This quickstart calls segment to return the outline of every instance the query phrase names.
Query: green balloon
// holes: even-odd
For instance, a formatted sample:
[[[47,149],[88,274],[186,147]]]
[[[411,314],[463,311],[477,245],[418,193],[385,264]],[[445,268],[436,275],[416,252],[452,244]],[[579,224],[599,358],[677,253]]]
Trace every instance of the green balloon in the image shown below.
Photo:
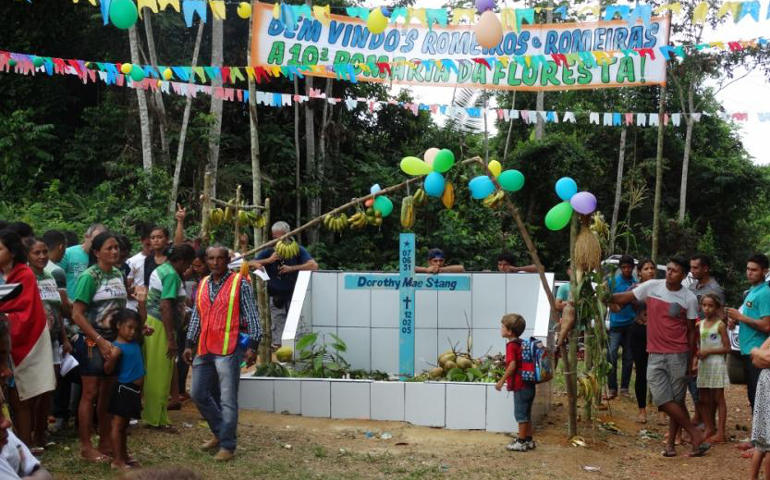
[[[134,65],[131,70],[130,72],[130,76],[132,80],[136,82],[140,82],[145,78],[145,74],[142,68],[136,65]]]
[[[14,68],[17,64],[17,61],[13,59],[10,59],[8,63],[10,67]]]
[[[112,0],[109,7],[109,17],[111,22],[119,29],[129,29],[137,23],[138,14],[136,6],[132,0]]]
[[[525,179],[523,175],[520,171],[513,169],[509,170],[505,170],[499,175],[497,179],[503,189],[510,192],[515,192],[519,190],[523,187]]]
[[[374,210],[380,212],[383,217],[387,217],[392,213],[393,209],[393,204],[391,200],[387,197],[383,196],[380,196],[375,199],[373,206]]]
[[[433,163],[433,170],[440,173],[443,173],[447,171],[454,165],[455,159],[454,155],[451,150],[445,149],[441,149],[434,158]]]
[[[411,156],[405,157],[401,160],[400,165],[401,170],[410,175],[426,175],[432,171],[431,166],[426,163],[422,160],[416,157]]]
[[[556,205],[547,212],[545,219],[545,224],[548,229],[553,231],[557,231],[562,229],[569,224],[573,212],[573,208],[567,200]]]
[[[36,57],[33,58],[33,64],[36,68],[41,67],[44,63],[44,59],[41,57],[36,56]]]

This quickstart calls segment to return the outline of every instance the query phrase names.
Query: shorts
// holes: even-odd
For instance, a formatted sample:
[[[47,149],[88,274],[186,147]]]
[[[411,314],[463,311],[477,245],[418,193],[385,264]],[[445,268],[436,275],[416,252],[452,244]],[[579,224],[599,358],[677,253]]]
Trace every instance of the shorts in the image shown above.
[[[114,415],[124,418],[133,419],[137,419],[141,417],[141,387],[133,383],[116,383],[113,387],[108,408],[108,413]]]
[[[531,421],[532,406],[534,402],[536,388],[534,383],[525,383],[525,387],[523,389],[513,392],[514,402],[514,418],[517,423],[527,423]]]
[[[664,354],[654,353],[649,354],[647,373],[647,380],[654,404],[659,407],[668,402],[684,403],[689,378],[687,374],[688,369],[689,353],[668,353]]]
[[[104,361],[100,351],[95,345],[91,347],[87,346],[86,336],[82,334],[76,334],[73,343],[73,354],[79,365],[80,376],[92,376],[103,377],[107,376],[104,371]]]

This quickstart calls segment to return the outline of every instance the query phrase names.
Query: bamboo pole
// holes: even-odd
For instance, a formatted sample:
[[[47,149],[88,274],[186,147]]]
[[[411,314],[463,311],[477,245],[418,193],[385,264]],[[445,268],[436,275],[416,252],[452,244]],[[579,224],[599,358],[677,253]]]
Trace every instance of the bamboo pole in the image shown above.
[[[258,284],[257,295],[258,307],[262,323],[263,340],[260,344],[258,350],[259,359],[262,364],[270,363],[272,359],[272,354],[271,350],[272,340],[271,325],[272,327],[271,315],[267,290],[267,283],[263,280],[257,277],[257,286]],[[270,226],[270,199],[269,197],[264,200],[265,213],[264,211],[265,223],[262,229],[262,238],[268,238],[268,234]]]
[[[577,327],[581,319],[579,309],[575,308],[575,322],[569,333],[569,342],[567,355],[569,368],[565,373],[565,381],[568,400],[568,436],[571,437],[577,434],[577,339]],[[570,280],[570,291],[573,296],[573,301],[577,304],[577,299],[575,295],[577,288],[575,258],[574,251],[577,234],[578,220],[577,214],[573,213],[570,224],[570,239],[569,246],[571,271]]]
[[[234,244],[233,251],[239,251],[240,235],[240,222],[239,218],[240,208],[239,206],[241,197],[241,185],[239,184],[236,188],[236,193],[234,211],[234,238],[233,242]]]
[[[207,170],[204,175],[203,192],[201,196],[202,203],[201,204],[202,211],[201,226],[201,238],[204,244],[209,244],[210,224],[209,220],[211,211],[211,173]]]

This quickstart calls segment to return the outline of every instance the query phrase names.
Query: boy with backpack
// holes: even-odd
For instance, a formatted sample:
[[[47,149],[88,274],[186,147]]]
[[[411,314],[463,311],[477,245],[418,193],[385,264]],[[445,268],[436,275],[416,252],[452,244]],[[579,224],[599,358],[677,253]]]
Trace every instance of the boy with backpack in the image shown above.
[[[518,425],[518,438],[507,446],[507,450],[523,452],[535,448],[535,443],[532,438],[531,417],[532,406],[535,396],[535,379],[530,375],[526,375],[530,380],[526,381],[522,374],[524,370],[524,356],[528,356],[531,364],[531,355],[525,355],[524,349],[530,350],[529,342],[524,341],[520,338],[526,327],[526,322],[522,316],[514,313],[503,315],[501,322],[501,336],[507,340],[506,349],[506,371],[495,387],[499,392],[506,383],[507,391],[514,391],[514,417]]]

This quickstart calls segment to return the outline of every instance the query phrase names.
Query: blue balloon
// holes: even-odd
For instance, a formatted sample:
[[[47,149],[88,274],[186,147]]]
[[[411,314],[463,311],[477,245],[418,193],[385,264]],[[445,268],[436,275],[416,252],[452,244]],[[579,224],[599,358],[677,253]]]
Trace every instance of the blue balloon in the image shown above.
[[[384,16],[389,18],[391,15],[391,10],[385,7],[380,7],[381,11]]]
[[[556,182],[555,187],[555,191],[561,200],[565,201],[569,201],[573,195],[577,194],[578,188],[576,182],[572,178],[568,177],[562,177]]]
[[[435,197],[439,197],[443,194],[445,186],[445,181],[443,176],[439,173],[434,171],[428,174],[425,179],[424,184],[424,190],[427,195]]]
[[[486,175],[481,175],[470,180],[469,187],[472,198],[477,200],[484,199],[495,191],[495,186],[491,179]]]

